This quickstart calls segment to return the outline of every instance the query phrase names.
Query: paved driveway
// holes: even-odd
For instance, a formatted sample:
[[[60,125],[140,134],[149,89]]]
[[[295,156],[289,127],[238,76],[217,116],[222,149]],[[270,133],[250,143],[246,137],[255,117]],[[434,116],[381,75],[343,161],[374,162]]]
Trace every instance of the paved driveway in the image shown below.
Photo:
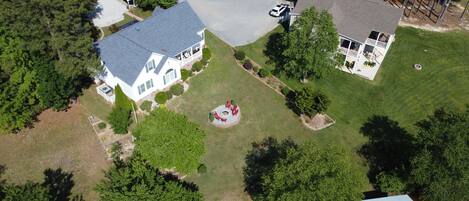
[[[208,30],[214,33],[223,40],[232,46],[238,46],[247,44],[253,42],[273,29],[277,24],[279,19],[268,15],[269,10],[278,2],[282,0],[187,0],[208,28]]]
[[[93,23],[98,27],[102,27],[109,26],[120,21],[124,19],[124,13],[128,11],[127,10],[125,3],[121,0],[98,0],[98,5],[96,11],[96,15],[93,19]]]

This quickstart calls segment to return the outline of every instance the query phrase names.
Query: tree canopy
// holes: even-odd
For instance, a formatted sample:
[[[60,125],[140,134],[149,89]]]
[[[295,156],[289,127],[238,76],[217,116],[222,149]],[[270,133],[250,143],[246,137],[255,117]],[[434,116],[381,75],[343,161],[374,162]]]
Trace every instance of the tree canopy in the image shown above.
[[[137,6],[143,9],[148,10],[152,10],[156,7],[158,6],[166,9],[176,4],[177,4],[177,0],[137,0]]]
[[[96,189],[99,192],[101,200],[106,201],[142,200],[150,200],[171,201],[175,200],[190,201],[202,200],[202,195],[197,191],[197,187],[193,184],[181,181],[171,175],[165,175],[158,171],[158,169],[142,157],[140,153],[136,152],[128,161],[118,163],[105,173],[105,179],[99,183]]]
[[[143,157],[150,161],[155,166],[161,168],[175,168],[178,172],[187,173],[195,171],[200,164],[202,156],[205,152],[204,141],[205,134],[203,130],[200,129],[198,125],[189,121],[185,116],[161,108],[153,111],[137,126],[133,132],[137,139],[136,142],[136,149],[142,153]]]
[[[90,21],[90,16],[96,4],[95,0],[26,0],[22,1],[4,0],[0,5],[0,52],[2,59],[0,66],[0,90],[4,95],[1,99],[4,112],[0,112],[0,129],[4,132],[12,132],[30,124],[36,114],[43,109],[50,107],[59,110],[67,108],[69,97],[77,97],[90,75],[97,71],[100,67],[93,43],[96,32]]]
[[[254,200],[291,200],[300,201],[304,200],[313,201],[361,200],[362,196],[362,191],[366,182],[363,180],[364,176],[354,167],[352,167],[351,162],[344,151],[336,147],[330,146],[326,148],[319,148],[316,144],[308,143],[297,146],[287,141],[280,144],[269,140],[262,143],[269,146],[262,147],[254,146],[247,158],[247,167],[245,171],[252,168],[261,167],[260,171],[264,171],[262,174],[262,179],[257,179],[259,187],[253,197]],[[275,165],[268,164],[264,166],[270,158]],[[251,160],[256,154],[262,157],[254,157],[255,160]]]
[[[336,66],[337,50],[339,43],[339,37],[331,16],[327,11],[319,12],[313,7],[302,12],[300,17],[296,19],[292,26],[290,31],[283,37],[282,45],[284,49],[282,55],[285,62],[281,68],[288,76],[304,80],[312,77],[319,78],[324,76],[325,74]]]
[[[416,139],[417,153],[412,162],[412,177],[414,182],[423,189],[423,196],[424,200],[441,201],[450,201],[469,200],[469,108],[465,111],[460,113],[451,111],[447,111],[440,109],[426,119],[417,123],[419,130]]]

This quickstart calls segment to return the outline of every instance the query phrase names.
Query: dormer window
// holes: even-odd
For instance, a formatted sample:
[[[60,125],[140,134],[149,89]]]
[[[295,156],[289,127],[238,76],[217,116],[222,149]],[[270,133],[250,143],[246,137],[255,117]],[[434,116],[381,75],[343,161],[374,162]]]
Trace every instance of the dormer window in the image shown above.
[[[149,61],[147,64],[146,62],[145,68],[147,73],[151,70],[155,69],[156,67],[154,60]]]

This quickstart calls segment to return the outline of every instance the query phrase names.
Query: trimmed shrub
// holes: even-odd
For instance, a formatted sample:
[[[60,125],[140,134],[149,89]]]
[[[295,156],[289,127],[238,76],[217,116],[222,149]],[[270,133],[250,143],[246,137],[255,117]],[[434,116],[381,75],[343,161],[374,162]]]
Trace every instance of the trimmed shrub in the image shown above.
[[[253,66],[253,71],[256,73],[260,72],[259,71],[259,67],[257,66]]]
[[[243,65],[243,66],[246,70],[250,70],[253,68],[253,64],[252,63],[249,59],[245,61]]]
[[[202,70],[203,66],[202,62],[198,61],[196,62],[192,65],[192,71],[195,72],[200,72],[198,71]]]
[[[240,50],[235,50],[234,56],[237,60],[241,61],[245,59],[245,56],[246,58],[245,52],[244,52]]]
[[[152,102],[147,100],[146,100],[140,105],[140,109],[144,111],[149,112],[151,111]]]
[[[290,94],[291,90],[287,87],[282,87],[281,89],[281,93],[286,96]]]
[[[115,134],[126,134],[128,131],[128,126],[130,125],[131,121],[131,114],[130,110],[126,110],[125,108],[119,107],[114,107],[110,114],[109,115],[108,119]]]
[[[114,33],[119,31],[121,29],[115,24],[112,25],[108,28],[111,33]]]
[[[158,92],[155,96],[155,101],[159,104],[164,104],[171,98],[167,95],[170,93],[164,92]]]
[[[185,81],[191,76],[192,76],[192,72],[191,70],[183,69],[181,71],[181,78],[184,82]]]
[[[105,129],[107,126],[108,125],[104,122],[100,122],[98,125],[98,128],[101,129]]]
[[[205,64],[210,60],[212,55],[211,56],[211,52],[209,48],[203,48],[202,52],[203,56],[202,54],[202,60]]]
[[[315,91],[310,87],[303,87],[303,88],[295,93],[294,102],[295,107],[299,113],[304,114],[310,117],[314,116],[317,113],[322,113],[326,111],[330,103],[329,99],[326,95],[319,91]]]
[[[168,100],[172,99],[173,95],[170,91],[167,91],[165,92],[168,98]]]
[[[212,122],[214,121],[214,116],[212,112],[210,112],[208,116],[211,123]]]
[[[206,165],[202,164],[201,163],[197,169],[198,173],[201,174],[206,173],[207,172],[207,168]]]
[[[258,75],[263,78],[268,77],[272,76],[271,75],[271,71],[265,68],[261,68],[259,71]]]
[[[182,95],[184,91],[184,88],[182,84],[177,84],[172,86],[171,85],[170,91],[173,95],[178,96]]]

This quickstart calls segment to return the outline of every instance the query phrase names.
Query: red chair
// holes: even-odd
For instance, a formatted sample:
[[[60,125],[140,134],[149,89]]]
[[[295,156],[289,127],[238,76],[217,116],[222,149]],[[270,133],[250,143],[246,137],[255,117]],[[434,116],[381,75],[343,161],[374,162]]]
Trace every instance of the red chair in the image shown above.
[[[231,108],[232,105],[230,100],[227,100],[226,104],[225,105],[226,108]]]

